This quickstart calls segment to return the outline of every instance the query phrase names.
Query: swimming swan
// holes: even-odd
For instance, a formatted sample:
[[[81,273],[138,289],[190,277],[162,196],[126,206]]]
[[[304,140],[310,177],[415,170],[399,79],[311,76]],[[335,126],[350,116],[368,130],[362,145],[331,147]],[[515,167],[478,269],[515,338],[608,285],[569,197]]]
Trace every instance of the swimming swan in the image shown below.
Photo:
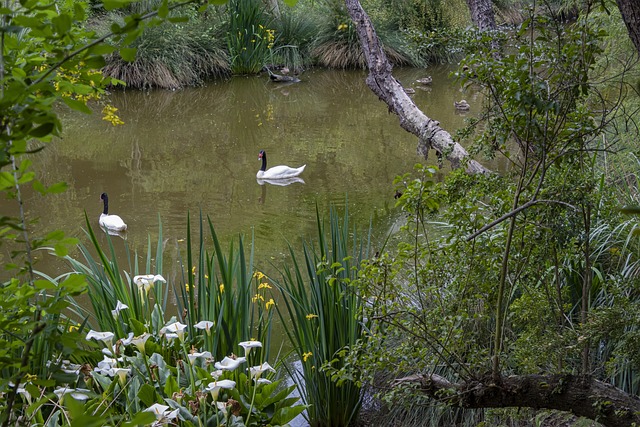
[[[262,149],[259,153],[258,160],[262,160],[262,165],[256,176],[259,179],[267,179],[271,180],[280,179],[286,179],[298,176],[302,173],[306,166],[306,164],[298,168],[292,168],[288,166],[282,165],[275,166],[266,170],[267,160],[266,152]]]
[[[104,209],[102,214],[100,215],[99,222],[100,225],[108,230],[115,231],[125,231],[127,228],[127,226],[121,218],[117,215],[108,215],[108,197],[106,193],[102,193],[101,198],[104,204]]]

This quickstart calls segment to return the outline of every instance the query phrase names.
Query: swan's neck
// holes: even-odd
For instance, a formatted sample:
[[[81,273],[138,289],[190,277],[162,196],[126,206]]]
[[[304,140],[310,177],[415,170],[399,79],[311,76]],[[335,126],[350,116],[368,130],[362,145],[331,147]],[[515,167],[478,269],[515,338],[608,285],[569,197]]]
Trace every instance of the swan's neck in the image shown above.
[[[266,171],[267,160],[266,157],[266,153],[263,153],[262,158],[262,165],[260,169],[260,171]]]
[[[103,200],[104,204],[103,215],[108,215],[108,199],[106,196]]]

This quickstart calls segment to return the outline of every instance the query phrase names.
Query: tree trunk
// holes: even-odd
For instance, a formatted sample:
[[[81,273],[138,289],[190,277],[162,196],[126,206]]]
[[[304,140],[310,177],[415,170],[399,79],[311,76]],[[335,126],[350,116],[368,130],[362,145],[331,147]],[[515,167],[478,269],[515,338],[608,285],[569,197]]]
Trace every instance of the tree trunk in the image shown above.
[[[471,16],[471,17],[473,23],[480,31],[497,30],[492,2],[491,0],[466,0]]]
[[[426,159],[430,148],[434,148],[438,154],[449,160],[453,168],[464,166],[469,173],[485,173],[489,171],[475,160],[471,159],[465,149],[453,139],[449,133],[439,126],[439,122],[428,117],[417,107],[406,93],[401,85],[392,75],[392,67],[383,50],[374,28],[369,18],[362,8],[358,0],[345,0],[349,14],[355,25],[369,69],[369,74],[366,80],[367,84],[376,95],[388,105],[389,111],[398,115],[401,127],[419,138],[418,151]]]
[[[640,425],[640,400],[609,384],[588,377],[568,375],[529,375],[502,377],[497,384],[490,379],[463,383],[452,383],[443,377],[435,375],[416,375],[396,380],[395,386],[406,384],[417,384],[419,390],[439,401],[454,407],[472,408],[496,408],[517,407],[542,408],[568,412],[594,420],[606,427],[628,427],[632,425]]]
[[[640,0],[616,0],[623,19],[627,28],[629,35],[635,46],[639,54],[640,52]]]

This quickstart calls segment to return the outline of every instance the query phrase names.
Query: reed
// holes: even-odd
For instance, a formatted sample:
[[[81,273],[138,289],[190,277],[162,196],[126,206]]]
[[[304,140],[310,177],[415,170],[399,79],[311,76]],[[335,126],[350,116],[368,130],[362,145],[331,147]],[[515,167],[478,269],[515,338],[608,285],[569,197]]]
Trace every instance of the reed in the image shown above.
[[[269,58],[275,42],[275,31],[270,28],[270,20],[263,3],[258,0],[231,0],[228,7],[229,13],[229,27],[227,35],[227,43],[230,56],[231,69],[234,74],[255,74],[261,71]]]
[[[349,228],[347,210],[341,222],[336,210],[331,208],[328,232],[317,213],[318,240],[316,244],[304,242],[302,260],[290,245],[291,260],[281,268],[282,279],[277,284],[285,307],[281,309],[278,305],[278,313],[282,322],[291,326],[284,328],[302,368],[290,371],[306,404],[310,405],[307,411],[308,421],[315,426],[347,426],[356,420],[361,406],[361,389],[355,381],[334,382],[327,371],[342,369],[344,360],[342,352],[351,348],[362,338],[366,324],[362,317],[363,302],[356,292],[354,282],[357,277],[360,262],[368,255],[370,234],[367,240],[358,240],[355,231]]]
[[[204,339],[203,348],[211,352],[217,361],[237,350],[237,343],[256,339],[265,345],[254,353],[264,360],[268,359],[274,302],[270,299],[270,285],[263,280],[260,274],[254,273],[254,246],[252,241],[247,258],[243,237],[237,239],[237,247],[231,242],[228,251],[224,251],[210,218],[206,217],[206,224],[200,213],[197,237],[192,238],[192,228],[190,216],[187,223],[187,247],[186,262],[182,262],[182,283],[174,290],[178,298],[178,311],[180,320],[189,326],[189,333],[195,334],[194,325],[202,321],[214,322]],[[208,250],[205,245],[205,238],[211,238],[213,248]]]

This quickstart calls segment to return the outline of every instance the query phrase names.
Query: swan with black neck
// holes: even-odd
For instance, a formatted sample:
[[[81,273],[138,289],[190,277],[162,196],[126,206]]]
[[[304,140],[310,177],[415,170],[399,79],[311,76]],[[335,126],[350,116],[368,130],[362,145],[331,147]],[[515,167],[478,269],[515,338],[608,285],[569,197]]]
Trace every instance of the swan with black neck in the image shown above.
[[[127,230],[127,226],[122,219],[122,218],[117,215],[108,215],[108,197],[106,193],[101,193],[101,199],[104,205],[103,212],[100,216],[99,220],[99,224],[106,229],[112,231],[123,231]]]
[[[293,168],[285,165],[280,165],[272,167],[267,170],[267,159],[266,152],[262,149],[259,153],[258,160],[262,160],[262,165],[256,176],[259,179],[273,180],[282,179],[287,179],[295,177],[299,175],[304,171],[306,164],[301,166],[297,168]]]

